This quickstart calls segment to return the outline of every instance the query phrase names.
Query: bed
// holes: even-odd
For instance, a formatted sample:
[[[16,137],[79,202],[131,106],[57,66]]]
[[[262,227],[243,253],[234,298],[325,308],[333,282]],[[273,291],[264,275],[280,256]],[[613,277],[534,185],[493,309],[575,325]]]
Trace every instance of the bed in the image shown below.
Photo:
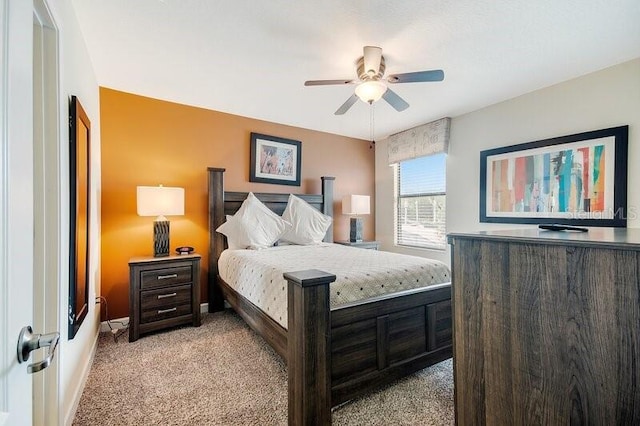
[[[289,425],[331,424],[331,408],[373,389],[448,358],[452,356],[451,299],[450,281],[380,294],[367,294],[363,300],[336,300],[335,287],[339,285],[344,272],[334,272],[331,263],[324,263],[321,268],[304,262],[304,269],[283,273],[283,290],[286,296],[286,320],[281,314],[272,318],[255,298],[238,290],[244,278],[231,279],[226,270],[219,270],[219,260],[234,250],[226,250],[226,238],[215,230],[225,222],[226,216],[235,214],[250,193],[224,191],[224,169],[209,168],[209,311],[213,312],[224,309],[224,300],[287,361],[289,382]],[[333,177],[322,177],[322,194],[296,195],[327,216],[333,216]],[[256,193],[256,197],[277,215],[283,214],[290,194]],[[364,256],[369,250],[333,245],[333,230],[330,225],[318,250],[338,248]],[[290,255],[292,248],[286,246],[263,250],[283,259]],[[235,259],[222,265],[233,265],[239,259]],[[436,272],[447,277],[448,270]],[[229,280],[231,284],[221,277],[221,273]]]

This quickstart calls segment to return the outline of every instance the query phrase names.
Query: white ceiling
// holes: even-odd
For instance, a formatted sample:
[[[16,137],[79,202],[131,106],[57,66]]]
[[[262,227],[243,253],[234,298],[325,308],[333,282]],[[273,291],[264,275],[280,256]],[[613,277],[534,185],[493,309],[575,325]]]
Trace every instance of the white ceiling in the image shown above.
[[[640,57],[640,0],[247,0],[72,0],[100,86],[253,118],[364,139],[370,139],[370,105],[357,102],[343,117],[332,113],[353,93],[354,86],[304,87],[305,79],[355,79],[355,62],[361,55],[364,44],[382,46],[388,74],[443,68],[446,80],[438,83],[406,83],[391,86],[411,107],[399,113],[383,100],[374,104],[375,140],[444,116],[455,116],[553,84]]]

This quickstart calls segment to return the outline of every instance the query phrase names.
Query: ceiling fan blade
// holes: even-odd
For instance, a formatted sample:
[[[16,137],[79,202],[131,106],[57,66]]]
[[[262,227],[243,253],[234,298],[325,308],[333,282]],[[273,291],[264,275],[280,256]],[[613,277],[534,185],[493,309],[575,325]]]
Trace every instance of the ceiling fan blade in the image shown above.
[[[364,72],[371,76],[378,74],[380,66],[382,55],[382,50],[380,47],[372,46],[364,46],[363,50],[364,66]]]
[[[424,82],[431,82],[442,81],[444,78],[444,74],[443,70],[430,70],[424,71],[396,74],[390,75],[387,79],[389,83],[401,83]]]
[[[388,87],[382,97],[395,109],[399,112],[403,111],[409,107],[409,104],[404,100],[397,94],[390,89]]]
[[[350,98],[348,98],[346,102],[338,108],[334,114],[337,115],[342,115],[346,113],[357,101],[358,99],[357,95],[353,94]]]
[[[353,80],[346,80],[342,79],[344,80],[313,80],[305,81],[304,85],[307,86],[311,86],[332,85],[342,85],[355,83],[355,81]]]

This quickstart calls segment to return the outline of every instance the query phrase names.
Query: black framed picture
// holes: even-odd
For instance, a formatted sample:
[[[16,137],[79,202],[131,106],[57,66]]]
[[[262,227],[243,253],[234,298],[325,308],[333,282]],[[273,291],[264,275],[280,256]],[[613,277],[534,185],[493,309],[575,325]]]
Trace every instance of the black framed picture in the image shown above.
[[[88,312],[89,277],[89,229],[90,207],[90,149],[91,125],[88,116],[76,96],[72,96],[70,103],[70,208],[70,270],[68,324],[68,338],[73,339]]]
[[[556,224],[590,226],[626,227],[627,217],[627,172],[628,126],[620,126],[482,151],[480,155],[480,222],[535,224]]]
[[[256,133],[251,133],[250,156],[250,182],[269,183],[276,184],[300,186],[301,178],[301,142],[299,141]]]

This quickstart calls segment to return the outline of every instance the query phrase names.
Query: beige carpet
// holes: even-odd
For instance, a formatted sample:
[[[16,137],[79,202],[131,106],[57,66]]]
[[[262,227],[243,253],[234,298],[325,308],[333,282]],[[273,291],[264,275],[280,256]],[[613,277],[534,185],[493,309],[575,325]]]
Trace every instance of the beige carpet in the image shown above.
[[[186,327],[143,337],[130,344],[126,334],[114,342],[111,333],[101,334],[95,359],[73,425],[287,425],[287,379],[286,366],[277,354],[231,310],[219,313],[203,315],[203,324],[200,328]],[[452,367],[450,359],[335,409],[332,415],[333,425],[450,425],[454,424]]]

